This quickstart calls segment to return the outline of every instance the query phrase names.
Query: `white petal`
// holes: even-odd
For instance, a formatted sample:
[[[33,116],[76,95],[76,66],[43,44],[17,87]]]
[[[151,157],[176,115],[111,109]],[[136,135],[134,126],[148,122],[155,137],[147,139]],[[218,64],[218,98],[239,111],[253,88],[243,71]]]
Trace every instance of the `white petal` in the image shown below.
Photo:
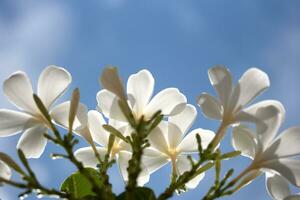
[[[131,153],[124,151],[120,151],[118,155],[118,164],[121,175],[125,183],[128,182],[128,173],[127,171],[128,163],[131,158]],[[140,173],[137,181],[139,186],[142,186],[148,182],[150,178],[150,175],[147,169],[143,163],[142,162],[142,167],[141,165],[142,170]]]
[[[5,179],[8,180],[10,179],[12,174],[11,170],[4,162],[0,161],[0,177]],[[1,185],[1,181],[0,183]]]
[[[250,102],[257,96],[270,86],[270,82],[267,74],[264,72],[256,68],[251,68],[245,72],[241,78],[233,93],[232,100],[231,98],[232,103],[230,107],[234,109],[233,110],[237,111],[237,110],[241,109]]]
[[[147,168],[150,174],[156,171],[165,165],[170,162],[168,157],[160,152],[150,148],[148,148],[144,150],[143,158],[143,162],[144,164]]]
[[[293,184],[298,187],[300,187],[300,160],[284,158],[280,159],[273,159],[269,161],[264,161],[266,162],[262,163],[262,167],[276,171],[282,176],[286,178],[288,180]]]
[[[285,200],[300,200],[300,194],[294,194],[293,196],[293,194],[289,196],[284,199]]]
[[[11,102],[15,105],[20,109],[32,114],[36,114],[40,113],[34,101],[33,96],[33,91],[31,83],[29,79],[25,73],[20,71],[13,74],[7,79],[4,81],[3,85],[3,89],[4,93],[9,100]]]
[[[104,114],[105,117],[114,119],[119,121],[123,121],[125,122],[127,121],[120,108],[118,102],[119,98],[116,95],[112,93],[107,90],[103,89],[97,93],[97,99],[99,111]]]
[[[255,116],[258,110],[262,108],[267,108],[265,107],[273,106],[277,108],[280,112],[281,114],[281,118],[283,122],[285,118],[285,113],[286,113],[285,109],[281,102],[274,100],[265,100],[254,104],[244,109],[243,111],[251,115]]]
[[[125,126],[130,127],[129,123],[127,122],[120,121],[109,118],[108,120],[108,124],[119,130],[121,128]]]
[[[243,156],[248,157],[252,159],[255,157],[256,151],[256,145],[255,136],[253,132],[248,128],[244,126],[240,125],[233,128],[232,137],[232,144],[235,150],[241,151],[241,153]]]
[[[211,119],[214,119],[221,120],[223,116],[223,109],[219,101],[210,95],[206,93],[202,93],[197,99],[197,102],[200,107],[201,107],[203,114],[207,117]]]
[[[75,151],[74,154],[77,159],[81,162],[82,162],[85,167],[89,167],[96,168],[98,164],[99,164],[94,152],[92,148],[93,147],[84,147],[86,148],[81,148]],[[106,148],[101,147],[97,147],[97,150],[101,158],[103,159],[107,151]]]
[[[279,109],[277,107],[273,106],[269,106],[267,107],[263,107],[258,110],[256,114],[256,117],[263,123],[258,123],[257,126],[257,133],[259,138],[259,142],[261,142],[265,149],[270,144],[271,141],[273,141],[279,129],[282,122],[282,116]]]
[[[168,119],[168,121],[174,124],[179,128],[181,133],[182,133],[182,136],[190,129],[196,118],[197,114],[196,108],[193,105],[187,104],[184,110],[178,114],[173,116],[170,116]]]
[[[26,157],[27,158],[39,158],[44,151],[45,148],[47,143],[47,139],[43,135],[47,132],[47,128],[41,125],[36,125],[38,126],[35,126],[26,130],[22,135],[18,142],[17,147],[17,148],[22,150]]]
[[[173,115],[180,113],[185,107],[187,102],[186,98],[178,89],[174,88],[168,88],[164,90],[163,90],[156,95],[154,97],[147,106],[145,111],[144,113],[146,118],[150,118],[154,115],[153,114],[160,110],[162,111],[162,114],[166,116]]]
[[[180,175],[187,171],[191,170],[191,166],[192,168],[190,161],[186,158],[188,157],[182,156],[178,156],[176,163],[177,169]],[[204,178],[205,174],[206,173],[201,173],[194,178],[185,184],[188,189],[192,189],[196,188],[200,181]]]
[[[300,145],[300,127],[294,127],[286,130],[281,134],[279,136],[272,144],[268,149],[266,153],[271,156],[282,158],[284,157],[288,157],[300,155],[300,148],[299,143]]]
[[[137,73],[130,76],[127,83],[127,89],[128,97],[135,112],[139,117],[141,116],[152,95],[154,87],[154,79],[151,73],[147,70],[142,70]]]
[[[160,127],[155,127],[149,135],[148,137],[150,145],[157,150],[163,153],[167,154],[168,152],[168,145],[163,133]]]
[[[177,125],[170,122],[168,124],[168,128],[167,141],[169,148],[175,149],[180,143],[182,141],[183,135],[183,134],[180,129]]]
[[[26,128],[30,127],[35,124],[36,121],[29,115],[21,112],[10,110],[4,109],[0,109],[0,137],[10,136],[15,134],[25,129]]]
[[[274,200],[284,200],[285,198],[285,197],[289,196],[291,192],[289,188],[287,180],[279,175],[277,175],[272,173],[268,173],[267,171],[266,176],[266,185],[268,193]]]
[[[217,92],[218,95],[220,99],[222,105],[226,108],[230,97],[232,93],[233,88],[232,83],[232,78],[230,73],[228,69],[224,67],[220,66],[217,66],[210,69],[209,69],[208,73],[210,81],[213,86]]]
[[[64,128],[68,128],[69,126],[69,115],[70,105],[70,101],[67,101],[56,106],[51,110],[50,114],[54,121],[58,124],[64,127]],[[79,129],[87,125],[88,120],[87,113],[87,108],[85,104],[80,103],[78,107],[77,114],[76,114],[74,122],[73,127],[74,130]]]
[[[56,99],[64,93],[70,84],[72,79],[70,73],[63,68],[62,68],[55,66],[48,66],[48,67],[44,69],[39,78],[38,83],[38,95],[41,99],[45,106],[48,108],[53,104]]]
[[[102,115],[98,112],[94,110],[88,112],[88,123],[90,131],[91,134],[94,141],[103,146],[107,146],[108,142],[109,134],[103,127],[104,123],[105,125],[106,123]]]
[[[198,152],[198,146],[196,138],[196,135],[199,134],[201,139],[201,144],[203,149],[206,149],[209,144],[215,136],[214,132],[212,132],[212,131],[199,128],[192,131],[188,134],[187,134],[179,145],[177,150],[180,152],[185,152],[183,153],[190,152]]]

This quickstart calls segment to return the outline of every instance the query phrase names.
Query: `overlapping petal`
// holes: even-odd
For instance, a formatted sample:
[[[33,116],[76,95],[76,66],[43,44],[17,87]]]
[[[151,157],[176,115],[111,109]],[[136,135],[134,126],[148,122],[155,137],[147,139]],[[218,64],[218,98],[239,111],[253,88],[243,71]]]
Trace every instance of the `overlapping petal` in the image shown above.
[[[151,118],[157,111],[161,110],[162,114],[166,116],[173,115],[180,113],[185,107],[187,102],[186,98],[178,89],[174,88],[168,88],[163,90],[154,96],[147,106],[144,112],[145,117],[147,118]]]
[[[146,166],[149,173],[152,173],[156,171],[165,165],[170,162],[168,156],[157,151],[149,148],[144,150],[143,163]]]
[[[192,131],[184,137],[182,141],[178,146],[178,148],[177,148],[179,152],[188,153],[198,152],[198,146],[196,138],[196,135],[199,134],[201,139],[201,144],[203,149],[207,148],[207,147],[214,137],[216,135],[212,131],[199,128]]]
[[[24,72],[20,71],[18,71],[10,76],[9,78],[4,81],[3,86],[3,91],[6,96],[11,103],[15,105],[21,110],[23,110],[28,113],[34,114],[34,115],[39,113],[39,111],[34,101],[33,96],[33,91],[31,83],[28,77]]]
[[[176,163],[177,169],[179,174],[182,174],[187,171],[191,170],[192,167],[190,162],[188,158],[185,156],[178,156]],[[195,177],[185,184],[188,189],[193,189],[197,187],[200,181],[204,178],[205,174],[206,173],[201,173]]]
[[[18,142],[17,147],[19,149],[21,149],[26,157],[27,158],[39,158],[44,151],[45,148],[47,143],[47,139],[43,135],[47,132],[47,128],[45,126],[41,125],[37,125],[33,127],[26,130],[22,135]]]
[[[257,132],[259,139],[259,141],[262,145],[265,150],[269,144],[273,141],[281,125],[282,121],[282,115],[279,109],[276,107],[272,105],[272,106],[265,107],[258,110],[256,114],[256,117],[262,121],[264,123],[261,123],[257,124]]]
[[[226,108],[233,89],[232,80],[231,74],[227,68],[221,66],[217,66],[210,69],[209,69],[208,73],[209,79],[212,85],[215,89],[216,90],[222,104],[224,108]]]
[[[91,134],[94,141],[103,146],[107,146],[108,142],[109,134],[103,127],[104,123],[105,125],[106,123],[102,115],[98,112],[94,110],[88,112],[88,126]]]
[[[266,154],[270,155],[270,156],[282,158],[285,157],[291,157],[300,155],[300,145],[299,147],[300,141],[300,127],[294,127],[286,130],[282,133],[279,136],[270,146],[267,151]]]
[[[223,116],[223,108],[219,101],[214,97],[206,93],[202,93],[198,98],[197,101],[198,104],[201,108],[204,115],[209,118],[214,119],[221,120]]]
[[[104,114],[105,117],[114,119],[119,121],[123,121],[125,122],[127,121],[120,108],[118,103],[119,99],[116,95],[112,93],[107,90],[103,89],[104,90],[99,91],[97,95],[98,108],[100,112]]]
[[[271,173],[266,173],[266,185],[268,193],[274,200],[285,200],[285,198],[289,196],[291,193],[290,189],[288,185],[288,181],[286,179],[279,175]]]
[[[50,114],[54,121],[65,128],[68,128],[69,126],[69,117],[70,105],[70,101],[66,101],[68,102],[64,102],[56,106],[51,110]],[[87,113],[88,112],[87,109],[86,105],[79,103],[77,112],[75,118],[73,126],[73,129],[76,130],[82,128],[82,127],[87,125],[88,120]]]
[[[55,66],[48,66],[48,67],[44,69],[39,78],[38,82],[37,93],[46,107],[46,108],[50,108],[50,107],[58,97],[60,97],[66,90],[70,84],[72,79],[70,73],[63,68]]]
[[[151,73],[147,70],[142,70],[135,74],[131,75],[128,80],[127,85],[127,90],[128,96],[134,111],[139,117],[141,116],[153,93],[154,87],[154,79]]]
[[[163,134],[162,130],[158,127],[157,127],[152,130],[151,134],[149,134],[148,138],[151,146],[156,149],[163,153],[168,154],[168,144]]]
[[[243,156],[248,157],[252,159],[255,157],[257,149],[257,145],[255,138],[255,134],[248,128],[241,125],[240,126],[234,127],[232,134],[232,144],[235,150],[240,151]]]
[[[23,131],[23,130],[32,126],[36,123],[36,120],[29,115],[25,113],[11,110],[4,109],[0,109],[0,137],[4,137],[13,135],[18,133],[19,132]]]
[[[196,108],[193,106],[189,104],[187,104],[183,111],[176,115],[172,116],[171,115],[168,119],[168,122],[177,126],[182,135],[180,136],[183,137],[186,132],[190,129],[196,118],[197,114]],[[172,135],[172,133],[173,132],[169,131],[170,135]]]
[[[270,82],[267,74],[264,72],[256,68],[251,68],[245,72],[240,79],[238,84],[235,88],[231,98],[231,105],[230,107],[234,110],[238,110],[244,107],[245,106],[261,93],[270,86]]]
[[[273,159],[262,163],[262,167],[266,168],[271,169],[278,172],[279,173],[293,184],[298,187],[300,187],[300,160],[293,159],[289,158],[283,158],[279,159]]]
[[[74,154],[75,156],[78,160],[79,161],[83,163],[85,167],[89,167],[96,168],[98,163],[98,161],[92,148],[93,147],[83,147],[85,148],[81,148],[75,151]],[[103,159],[107,151],[106,148],[100,147],[96,147],[97,151],[102,159]]]

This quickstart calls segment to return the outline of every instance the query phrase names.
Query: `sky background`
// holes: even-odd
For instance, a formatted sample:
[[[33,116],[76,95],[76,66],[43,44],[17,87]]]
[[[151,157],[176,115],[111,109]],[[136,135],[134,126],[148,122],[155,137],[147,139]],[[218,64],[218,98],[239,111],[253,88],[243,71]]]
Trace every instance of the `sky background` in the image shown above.
[[[286,106],[287,116],[282,129],[300,124],[299,90],[300,60],[300,1],[260,0],[227,1],[209,0],[189,0],[185,1],[173,0],[154,0],[150,1],[130,0],[111,0],[69,1],[54,0],[44,1],[22,1],[0,0],[0,79],[1,83],[12,73],[18,70],[22,70],[29,74],[35,84],[41,71],[48,65],[53,64],[64,67],[73,75],[71,88],[80,87],[82,100],[92,110],[96,105],[96,94],[99,89],[98,78],[102,69],[107,65],[118,66],[124,81],[131,74],[145,67],[151,71],[156,80],[155,92],[168,87],[178,87],[187,97],[190,104],[195,104],[196,96],[203,92],[214,93],[207,77],[207,70],[216,64],[223,64],[229,68],[237,81],[244,71],[253,66],[258,67],[269,74],[272,87],[258,99],[278,99]],[[33,167],[43,184],[58,187],[63,180],[76,169],[65,160],[50,160],[49,154],[62,151],[50,142],[40,160],[30,160]],[[264,182],[264,176],[261,176],[247,187],[227,199],[240,200],[238,199],[250,200],[254,197],[258,200],[268,199]],[[166,187],[169,181],[170,167],[165,167],[151,176],[150,182],[146,186],[154,188],[157,195]],[[213,173],[209,173],[196,189],[188,192],[179,197],[175,195],[173,199],[200,199],[213,181]],[[0,139],[0,150],[8,153],[16,159],[16,146],[19,135]],[[198,117],[194,127],[216,130],[219,123],[205,119],[198,108]],[[224,164],[224,170],[234,167],[237,173],[250,162],[244,158],[238,158]],[[1,187],[0,192],[0,200],[15,200],[19,191],[9,187]],[[111,180],[117,193],[122,192],[124,185],[115,166],[111,172]],[[222,145],[223,151],[232,151],[229,132]],[[0,91],[0,107],[13,108]],[[67,92],[61,101],[69,98],[71,92]],[[87,146],[83,140],[80,146]],[[36,199],[34,196],[27,199]]]

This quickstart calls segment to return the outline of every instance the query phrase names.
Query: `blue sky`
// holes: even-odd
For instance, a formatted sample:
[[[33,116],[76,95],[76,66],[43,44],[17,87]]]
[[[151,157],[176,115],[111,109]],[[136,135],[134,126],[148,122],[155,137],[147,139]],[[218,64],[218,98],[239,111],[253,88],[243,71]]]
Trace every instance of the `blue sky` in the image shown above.
[[[152,72],[156,80],[156,91],[169,87],[177,87],[187,96],[189,103],[195,104],[195,97],[202,92],[214,92],[208,81],[207,74],[208,68],[216,64],[226,65],[232,72],[236,80],[247,68],[255,66],[267,72],[271,80],[271,88],[258,99],[278,99],[286,106],[287,117],[282,129],[300,124],[299,104],[300,100],[299,90],[300,80],[300,50],[299,1],[265,0],[267,1],[251,0],[238,1],[230,0],[225,1],[209,0],[200,1],[196,0],[181,1],[177,0],[158,1],[119,0],[63,1],[58,0],[46,1],[21,1],[1,0],[0,5],[0,83],[13,72],[19,69],[27,72],[35,84],[39,74],[46,65],[53,64],[64,67],[70,71],[73,77],[72,88],[80,87],[83,101],[92,110],[96,105],[95,95],[100,88],[98,84],[98,76],[105,65],[113,65],[118,67],[124,80],[131,74],[145,67]],[[55,145],[50,144],[40,160],[30,160],[33,166],[43,183],[55,187],[75,169],[64,160],[51,161],[49,153],[60,151]],[[253,199],[253,193],[257,200],[267,199],[263,175],[240,192],[227,199]],[[148,186],[153,187],[158,194],[168,184],[170,168],[166,167],[153,175]],[[212,181],[213,175],[209,172],[197,189],[191,191],[179,197],[175,195],[174,199],[200,199]],[[15,148],[19,135],[8,138],[0,138],[0,150],[16,156]],[[198,118],[193,126],[215,130],[218,124],[204,118],[198,108]],[[237,172],[247,165],[247,159],[239,158],[224,164],[224,170],[234,166]],[[18,191],[9,187],[0,188],[0,197],[4,200],[14,200]],[[124,186],[115,167],[111,173],[115,191],[120,192]],[[7,101],[0,91],[0,107],[13,108]],[[230,151],[230,132],[223,142],[223,151]],[[67,93],[64,98],[68,98],[71,93]]]

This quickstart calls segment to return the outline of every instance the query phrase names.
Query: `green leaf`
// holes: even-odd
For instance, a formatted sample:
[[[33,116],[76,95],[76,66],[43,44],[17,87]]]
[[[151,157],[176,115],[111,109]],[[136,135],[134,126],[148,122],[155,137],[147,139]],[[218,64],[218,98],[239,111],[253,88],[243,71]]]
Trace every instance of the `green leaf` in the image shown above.
[[[69,132],[71,132],[72,131],[73,125],[77,112],[80,99],[80,93],[78,88],[77,88],[73,91],[72,96],[72,97],[70,105],[69,122]]]
[[[103,128],[110,133],[115,136],[121,139],[126,142],[128,142],[126,137],[121,134],[123,133],[121,133],[116,129],[113,127],[109,125],[103,125]]]
[[[20,173],[21,174],[25,174],[24,172],[19,166],[11,157],[4,153],[0,152],[0,160],[7,164],[10,168],[14,169],[15,171]]]
[[[95,195],[93,191],[92,190],[92,186],[88,179],[82,174],[79,172],[77,172],[73,174],[66,179],[61,186],[61,191],[69,193],[74,198],[82,198],[86,199],[88,195],[89,196],[93,196]],[[89,174],[93,177],[96,183],[99,184],[100,187],[102,187],[101,177],[100,175],[95,169],[91,168],[85,168]]]
[[[127,100],[127,97],[120,77],[119,76],[118,71],[116,67],[106,67],[103,71],[101,76],[100,79],[100,83],[104,89],[106,89],[118,96],[121,99],[125,101]]]
[[[143,187],[139,187],[134,190],[133,199],[136,200],[156,200],[155,194],[154,194],[153,190],[149,189],[151,188]],[[127,199],[126,196],[126,192],[125,192],[121,194],[117,197],[117,200],[123,200]]]

